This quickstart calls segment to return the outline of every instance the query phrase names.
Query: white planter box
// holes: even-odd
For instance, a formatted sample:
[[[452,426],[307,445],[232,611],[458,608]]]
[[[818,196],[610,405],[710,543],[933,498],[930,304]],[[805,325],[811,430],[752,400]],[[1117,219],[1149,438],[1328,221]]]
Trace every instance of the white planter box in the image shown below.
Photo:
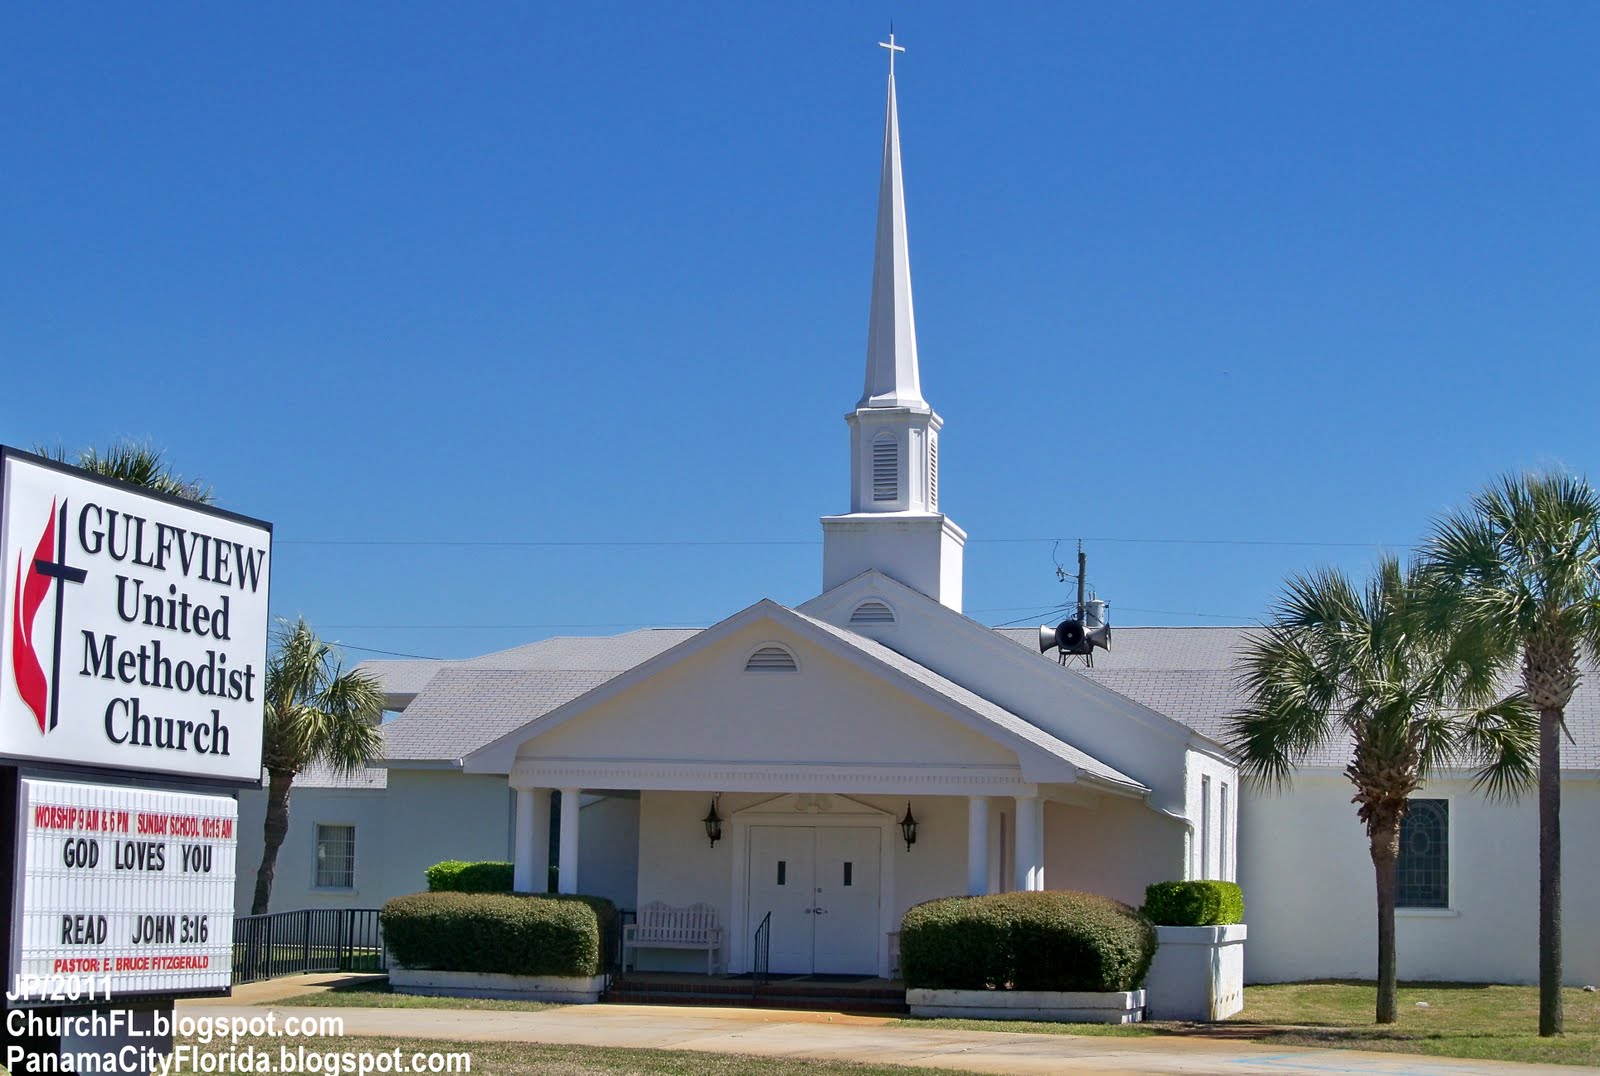
[[[1114,992],[1084,992],[917,989],[906,990],[906,1000],[912,1016],[1014,1020],[1033,1020],[1084,1023],[1129,1023],[1141,1020],[1146,1000],[1146,991]]]
[[[605,977],[544,977],[418,969],[391,965],[389,975],[390,988],[396,993],[539,1001],[555,1003],[596,1003],[605,985]]]
[[[1158,948],[1144,987],[1149,997],[1149,1018],[1162,1020],[1219,1021],[1243,1009],[1243,971],[1246,928],[1244,924],[1209,927],[1157,926]]]

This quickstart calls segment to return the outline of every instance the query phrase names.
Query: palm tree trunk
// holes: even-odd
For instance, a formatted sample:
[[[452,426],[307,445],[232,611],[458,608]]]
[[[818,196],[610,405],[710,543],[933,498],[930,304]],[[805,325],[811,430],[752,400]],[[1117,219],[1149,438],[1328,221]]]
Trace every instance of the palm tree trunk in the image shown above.
[[[1396,871],[1400,837],[1400,817],[1397,813],[1385,812],[1386,817],[1375,820],[1370,835],[1370,851],[1375,870],[1378,916],[1378,953],[1377,996],[1375,1022],[1379,1024],[1395,1023],[1397,1019],[1397,957],[1395,919],[1397,875]]]
[[[267,913],[278,852],[288,832],[289,798],[295,771],[289,770],[269,769],[267,802],[263,832],[264,840],[262,859],[258,869],[251,915],[259,915]]]
[[[1556,708],[1544,708],[1540,710],[1539,735],[1540,756],[1539,769],[1539,965],[1540,999],[1539,1036],[1563,1035],[1561,919],[1560,738],[1563,711]]]

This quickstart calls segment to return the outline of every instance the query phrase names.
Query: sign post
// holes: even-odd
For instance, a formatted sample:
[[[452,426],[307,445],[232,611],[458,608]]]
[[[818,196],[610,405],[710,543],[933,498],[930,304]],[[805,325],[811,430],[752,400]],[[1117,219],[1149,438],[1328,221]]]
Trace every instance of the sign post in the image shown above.
[[[142,489],[0,446],[0,892],[10,899],[0,943],[8,1009],[121,1014],[121,1024],[156,1028],[176,997],[226,993],[230,989],[238,809],[231,790],[260,785],[271,546],[270,524]],[[36,1054],[71,1049],[66,1036],[23,1035]],[[127,1053],[138,1071],[154,1063],[146,1050]],[[128,1031],[145,1049],[149,1035]]]

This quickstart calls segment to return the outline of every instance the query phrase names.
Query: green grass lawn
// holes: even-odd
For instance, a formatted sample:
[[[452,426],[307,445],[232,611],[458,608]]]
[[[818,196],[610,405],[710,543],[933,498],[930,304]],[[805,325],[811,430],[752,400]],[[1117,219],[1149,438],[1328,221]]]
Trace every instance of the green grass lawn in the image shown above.
[[[1381,1027],[1372,1023],[1377,991],[1372,982],[1337,981],[1249,986],[1245,992],[1245,1010],[1219,1025],[1158,1022],[1115,1026],[979,1020],[906,1020],[902,1024],[979,1030],[1101,1035],[1191,1035],[1252,1042],[1262,1045],[1324,1047],[1400,1052],[1480,1059],[1600,1066],[1600,995],[1569,988],[1564,994],[1566,1036],[1553,1040],[1537,1037],[1537,987],[1472,984],[1402,983],[1398,1023]]]
[[[551,1003],[520,1000],[506,1000],[413,995],[393,992],[386,979],[364,981],[337,986],[328,990],[299,995],[275,1002],[274,1006],[405,1008],[494,1010],[501,1011],[537,1011],[551,1007]]]
[[[491,1073],[495,1076],[760,1076],[783,1076],[793,1073],[803,1076],[963,1076],[958,1070],[875,1065],[841,1061],[807,1061],[788,1058],[768,1058],[683,1051],[506,1043],[466,1042],[355,1036],[333,1040],[289,1040],[281,1038],[241,1038],[237,1046],[215,1043],[200,1049],[219,1055],[249,1045],[277,1059],[279,1047],[305,1045],[308,1051],[392,1053],[398,1047],[407,1058],[414,1052],[470,1054],[472,1073]],[[194,1068],[179,1066],[176,1072],[195,1072]]]

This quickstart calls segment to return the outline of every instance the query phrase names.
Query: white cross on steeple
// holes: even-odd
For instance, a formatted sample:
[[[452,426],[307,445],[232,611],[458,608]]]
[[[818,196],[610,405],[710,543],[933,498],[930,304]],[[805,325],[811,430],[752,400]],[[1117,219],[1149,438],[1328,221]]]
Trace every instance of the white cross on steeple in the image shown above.
[[[902,52],[906,51],[904,47],[895,44],[895,37],[891,26],[888,42],[878,42],[879,46],[889,50],[890,70],[891,75],[893,74],[894,60],[894,54],[897,52]]]

